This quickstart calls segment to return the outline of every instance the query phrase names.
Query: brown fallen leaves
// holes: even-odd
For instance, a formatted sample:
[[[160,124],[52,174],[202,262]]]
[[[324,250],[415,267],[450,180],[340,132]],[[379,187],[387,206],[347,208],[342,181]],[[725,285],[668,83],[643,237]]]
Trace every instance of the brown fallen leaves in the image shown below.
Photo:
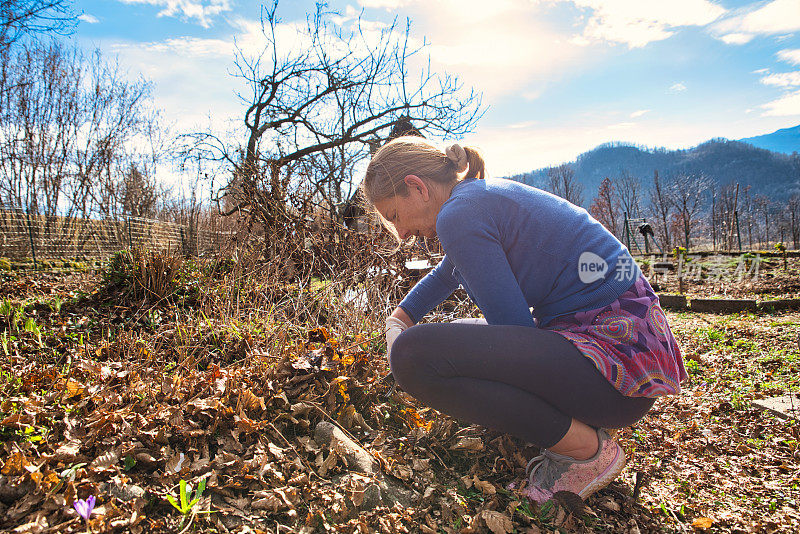
[[[643,422],[617,435],[632,460],[620,480],[582,505],[566,496],[543,506],[532,505],[521,494],[526,460],[539,452],[518,440],[441,416],[398,390],[391,393],[384,356],[362,338],[320,328],[285,336],[282,343],[270,344],[254,335],[230,345],[230,355],[216,349],[226,335],[202,321],[195,324],[164,323],[159,329],[126,329],[109,340],[102,314],[80,310],[80,321],[53,314],[53,324],[79,325],[92,335],[82,346],[65,338],[60,360],[44,352],[32,338],[0,360],[4,375],[17,378],[0,383],[0,530],[20,532],[79,532],[85,529],[70,505],[93,494],[99,501],[88,527],[93,532],[175,532],[180,522],[165,496],[176,496],[180,480],[207,482],[207,489],[197,506],[196,528],[204,532],[444,532],[450,534],[531,532],[605,532],[638,533],[669,531],[752,532],[795,531],[798,524],[798,427],[749,408],[745,399],[760,392],[741,388],[743,373],[754,373],[763,358],[734,348],[735,338],[755,341],[753,352],[769,350],[762,343],[788,348],[788,337],[769,338],[770,316],[717,325],[718,318],[669,316],[686,352],[702,363],[702,374],[695,369],[682,397],[661,400]],[[376,474],[350,473],[342,452],[316,444],[313,431],[319,421],[334,421],[373,456],[380,472],[409,493],[409,506],[382,502]],[[716,329],[737,333],[730,344],[708,340],[709,320]],[[636,472],[644,474],[639,502],[630,499]],[[778,376],[782,363],[762,370]]]

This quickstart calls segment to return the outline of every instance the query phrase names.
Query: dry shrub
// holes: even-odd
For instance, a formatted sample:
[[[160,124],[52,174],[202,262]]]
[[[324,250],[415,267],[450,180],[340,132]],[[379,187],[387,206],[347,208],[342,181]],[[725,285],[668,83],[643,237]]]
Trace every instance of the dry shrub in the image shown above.
[[[170,249],[146,249],[137,247],[130,250],[124,250],[119,252],[112,257],[103,273],[105,282],[107,287],[122,291],[125,296],[138,300],[160,301],[169,297],[176,288],[178,276],[183,264],[183,257],[175,251]]]
[[[250,231],[240,233],[235,251],[229,258],[215,260],[215,267],[206,269],[217,282],[214,289],[207,292],[201,308],[220,317],[224,323],[233,318],[258,323],[270,322],[282,331],[326,326],[342,333],[369,333],[382,324],[385,316],[413,283],[403,268],[410,253],[404,250],[389,255],[378,252],[387,249],[388,234],[354,232],[333,223],[326,224],[298,221],[279,232],[259,235]]]

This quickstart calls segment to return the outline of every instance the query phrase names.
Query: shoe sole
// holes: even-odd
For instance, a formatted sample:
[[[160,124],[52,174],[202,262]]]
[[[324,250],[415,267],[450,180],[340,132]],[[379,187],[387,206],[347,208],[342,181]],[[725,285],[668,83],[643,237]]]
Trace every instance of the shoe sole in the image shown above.
[[[607,486],[619,476],[626,464],[626,457],[620,446],[616,444],[617,453],[611,464],[600,474],[596,478],[590,482],[588,486],[577,494],[584,500],[589,496]]]

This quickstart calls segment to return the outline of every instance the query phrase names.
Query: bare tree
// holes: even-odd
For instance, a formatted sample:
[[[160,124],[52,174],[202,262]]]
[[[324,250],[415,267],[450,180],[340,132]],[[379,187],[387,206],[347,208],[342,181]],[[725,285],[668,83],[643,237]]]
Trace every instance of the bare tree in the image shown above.
[[[598,188],[598,192],[589,209],[590,213],[610,231],[616,236],[620,236],[619,228],[620,210],[620,206],[614,185],[609,177],[605,177]]]
[[[459,136],[471,130],[482,113],[479,96],[471,92],[462,94],[460,81],[450,76],[433,74],[428,66],[416,77],[410,72],[410,60],[423,52],[410,46],[408,26],[403,30],[395,24],[377,33],[370,31],[358,22],[349,30],[329,23],[330,15],[319,5],[293,43],[281,42],[277,0],[262,15],[262,30],[268,46],[255,58],[239,50],[236,60],[237,73],[250,86],[250,94],[240,95],[247,105],[243,118],[247,134],[243,145],[230,144],[210,133],[192,135],[191,152],[194,156],[218,161],[232,171],[230,181],[221,191],[226,213],[242,212],[269,229],[308,204],[307,195],[311,194],[337,201],[344,197],[342,186],[349,187],[355,166],[369,156],[369,146],[386,135],[396,119],[402,116],[413,122],[419,129],[443,136]]]
[[[763,228],[761,244],[768,247],[770,243],[770,226],[773,214],[773,209],[774,207],[772,201],[765,195],[758,195],[754,197],[753,201],[755,205],[755,210],[762,219],[763,223]]]
[[[752,198],[750,194],[752,187],[750,184],[741,189],[737,212],[740,226],[746,233],[748,245],[748,250],[753,250],[753,232],[755,224],[754,212]]]
[[[800,249],[800,194],[794,193],[789,199],[787,203],[787,216],[789,223],[789,228],[793,243],[793,247],[795,250]]]
[[[655,230],[662,247],[664,251],[672,249],[672,236],[670,230],[670,221],[674,207],[675,202],[672,185],[669,181],[665,182],[659,175],[658,171],[654,171],[653,184],[649,192],[649,202],[648,207],[649,213],[655,222]]]
[[[583,202],[583,185],[576,180],[573,168],[567,164],[563,164],[557,167],[552,167],[547,170],[548,182],[548,187],[549,191],[556,195],[561,197],[575,205],[580,206]]]
[[[139,149],[143,141],[150,139],[157,126],[149,104],[149,86],[143,82],[128,82],[115,66],[107,64],[97,52],[88,59],[75,49],[59,44],[24,43],[11,57],[8,71],[14,82],[0,109],[0,198],[4,204],[24,207],[32,213],[86,217],[94,215],[112,216],[120,209],[118,191],[132,162],[142,166],[153,161],[156,152]]]
[[[673,190],[672,194],[676,215],[679,220],[684,239],[684,246],[688,251],[691,243],[690,239],[693,229],[697,225],[703,206],[703,199],[710,181],[703,175],[680,173],[673,178]]]
[[[712,210],[715,214],[712,218],[712,225],[714,225],[715,231],[719,237],[718,241],[722,250],[734,250],[734,244],[736,217],[736,213],[738,209],[738,184],[730,183],[720,187],[714,198],[714,207]]]
[[[75,18],[71,8],[71,0],[0,0],[0,50],[3,50],[19,39],[22,35],[36,33],[53,33],[65,35],[73,29],[75,22]]]
[[[149,175],[147,166],[140,170],[135,164],[131,163],[122,183],[121,202],[124,212],[129,215],[137,217],[154,218],[156,214],[158,195],[157,185],[154,179]]]
[[[616,183],[618,193],[622,209],[626,213],[628,218],[637,218],[641,217],[641,213],[640,209],[641,203],[641,180],[635,176],[626,171],[622,172]]]

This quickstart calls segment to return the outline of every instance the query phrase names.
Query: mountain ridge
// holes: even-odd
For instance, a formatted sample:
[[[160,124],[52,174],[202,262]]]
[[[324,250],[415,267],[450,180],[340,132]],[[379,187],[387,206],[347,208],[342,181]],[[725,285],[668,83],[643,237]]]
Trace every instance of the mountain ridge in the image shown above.
[[[768,134],[741,139],[739,141],[747,143],[757,147],[780,153],[791,154],[794,152],[800,152],[800,125],[797,126],[780,129]]]
[[[783,199],[796,192],[800,192],[800,153],[788,154],[767,150],[739,140],[715,138],[689,149],[669,150],[661,148],[654,149],[636,146],[629,143],[606,143],[580,155],[573,161],[568,163],[574,171],[575,177],[584,187],[584,205],[588,206],[596,194],[600,184],[605,177],[615,180],[625,172],[637,177],[642,181],[645,190],[649,188],[655,171],[667,178],[679,173],[704,174],[716,185],[723,186],[729,183],[739,183],[743,186],[752,185],[752,194],[763,194],[774,199]],[[508,177],[543,189],[548,184],[547,167]]]

